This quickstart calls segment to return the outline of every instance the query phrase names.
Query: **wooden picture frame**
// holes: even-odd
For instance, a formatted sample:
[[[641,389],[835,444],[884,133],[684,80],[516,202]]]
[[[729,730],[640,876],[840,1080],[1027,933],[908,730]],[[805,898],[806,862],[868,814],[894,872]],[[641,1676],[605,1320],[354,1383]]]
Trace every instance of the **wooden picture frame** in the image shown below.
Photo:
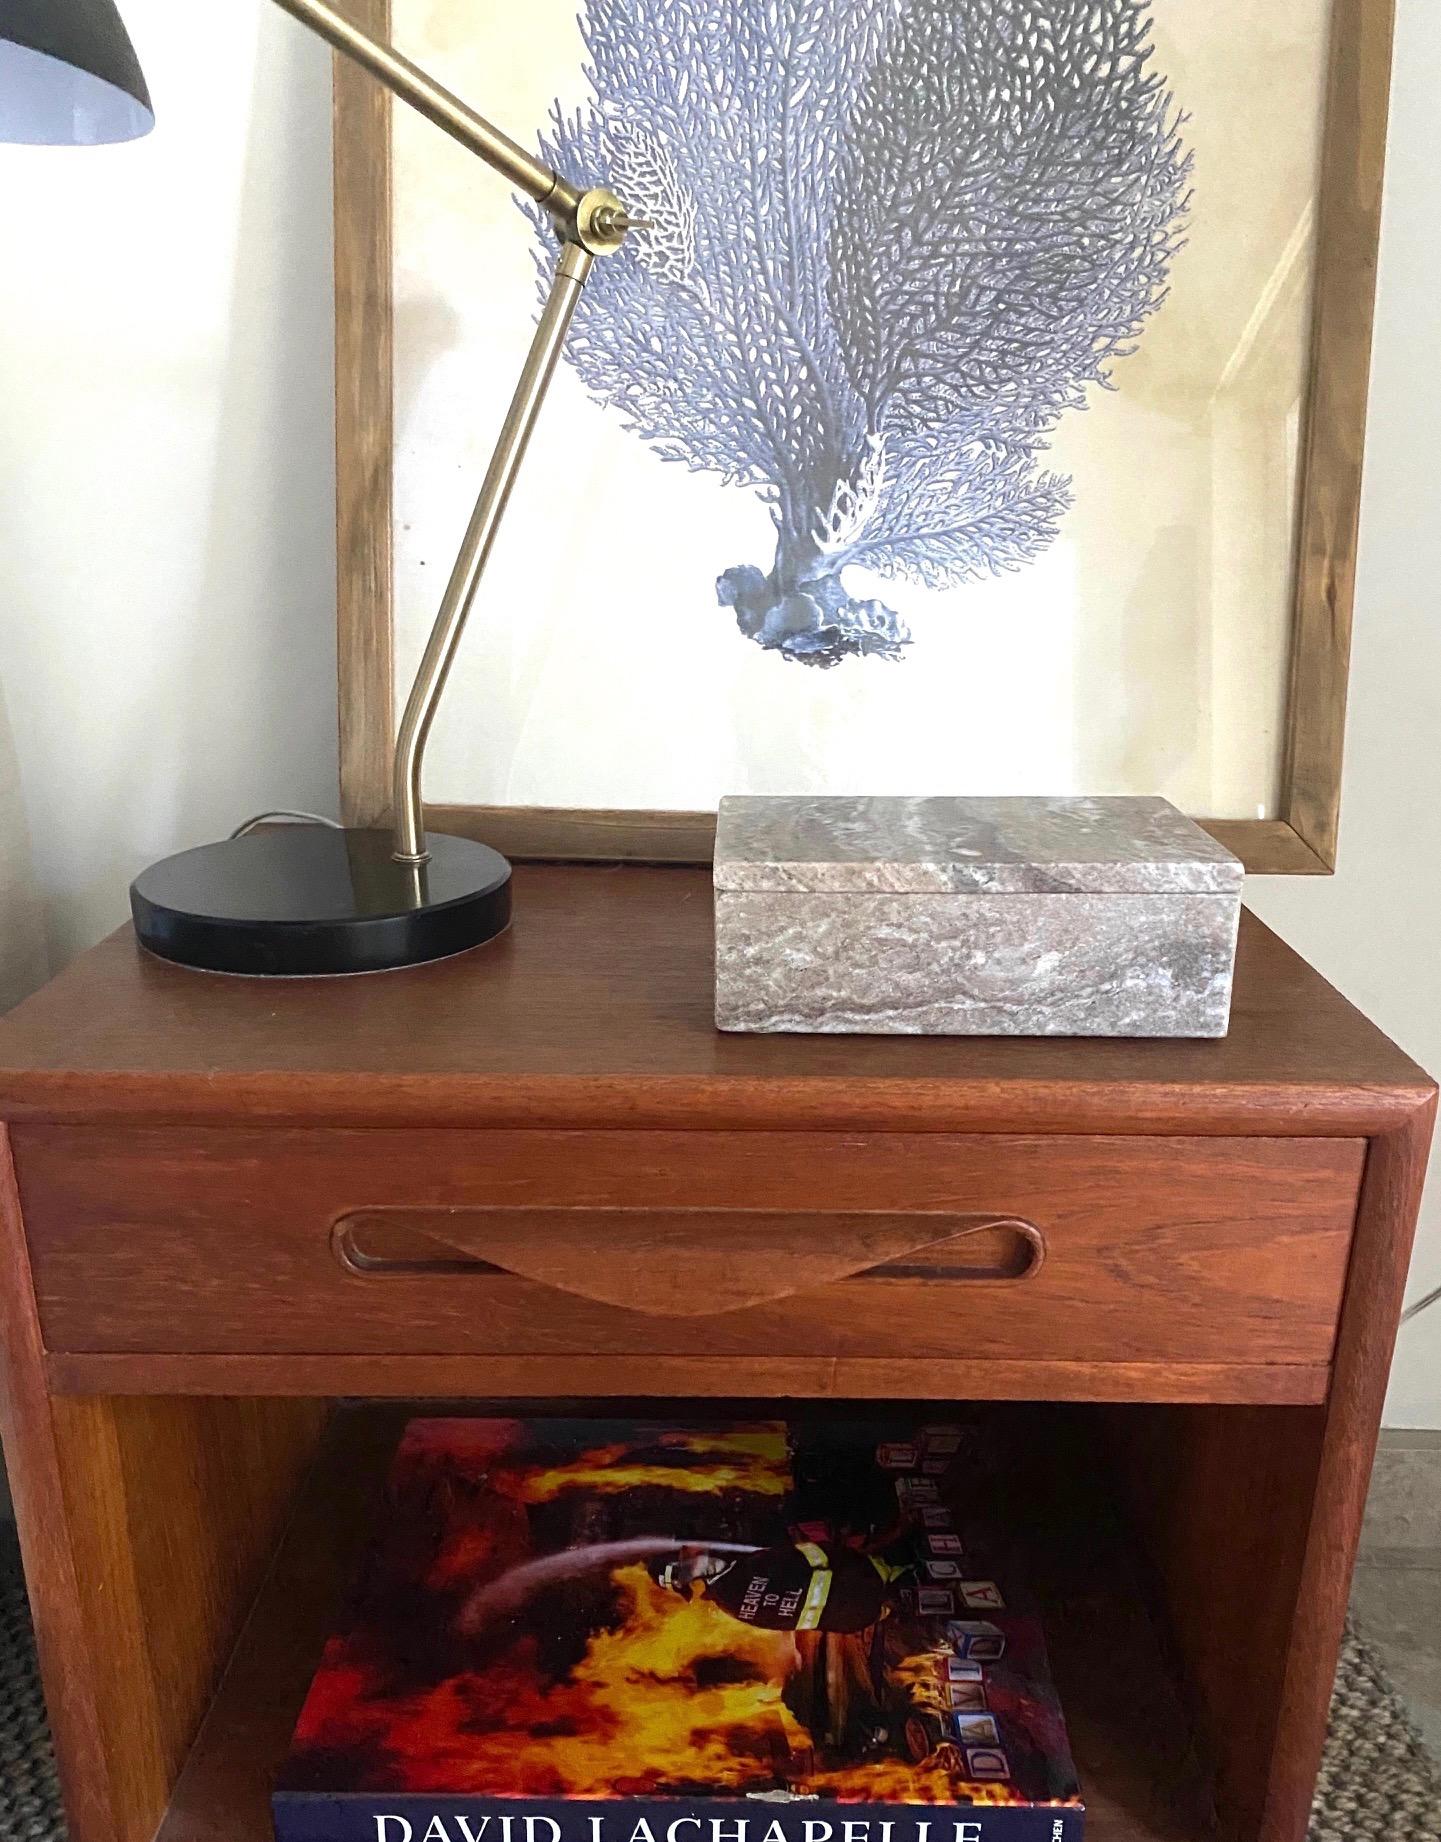
[[[1201,821],[1255,873],[1328,874],[1335,866],[1364,440],[1390,79],[1394,0],[1335,0],[1325,112],[1307,405],[1299,478],[1296,571],[1278,818]],[[335,79],[335,198],[338,629],[341,797],[346,824],[388,823],[396,695],[393,679],[391,192],[390,99],[368,76],[338,58]],[[430,806],[436,829],[482,838],[512,858],[705,862],[711,855],[715,819],[708,813]],[[350,0],[350,12],[372,30],[388,36],[390,0]]]

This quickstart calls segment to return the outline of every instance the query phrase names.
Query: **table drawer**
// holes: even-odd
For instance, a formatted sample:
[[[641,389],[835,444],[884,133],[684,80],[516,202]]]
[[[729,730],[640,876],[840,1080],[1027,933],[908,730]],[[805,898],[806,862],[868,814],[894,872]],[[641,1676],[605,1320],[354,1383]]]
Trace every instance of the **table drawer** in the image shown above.
[[[1329,1359],[1340,1304],[1364,1149],[1362,1141],[742,1133],[27,1128],[14,1131],[15,1154],[44,1336],[50,1350],[79,1352],[623,1354],[1032,1357],[1078,1360],[1315,1363]]]

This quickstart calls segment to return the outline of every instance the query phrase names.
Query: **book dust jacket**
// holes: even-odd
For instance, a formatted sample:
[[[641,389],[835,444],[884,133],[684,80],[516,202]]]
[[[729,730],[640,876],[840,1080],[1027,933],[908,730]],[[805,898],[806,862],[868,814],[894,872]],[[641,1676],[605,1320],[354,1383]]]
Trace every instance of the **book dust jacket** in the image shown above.
[[[428,1418],[410,1423],[395,1456],[382,1525],[311,1686],[273,1801],[277,1842],[1079,1842],[1085,1817],[1037,1616],[972,1507],[987,1500],[981,1432],[959,1418],[908,1427],[798,1421],[706,1427],[667,1422]]]

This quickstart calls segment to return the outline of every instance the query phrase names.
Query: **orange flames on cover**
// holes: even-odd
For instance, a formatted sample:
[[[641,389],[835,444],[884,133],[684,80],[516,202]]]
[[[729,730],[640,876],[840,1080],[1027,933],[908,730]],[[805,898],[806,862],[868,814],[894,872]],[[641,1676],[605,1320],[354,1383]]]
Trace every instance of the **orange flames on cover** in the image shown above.
[[[853,1766],[841,1771],[817,1774],[806,1780],[805,1790],[840,1802],[954,1805],[959,1802],[985,1806],[1002,1806],[1028,1802],[1007,1783],[967,1781],[942,1766],[917,1765],[895,1758]]]
[[[702,1785],[735,1792],[769,1789],[782,1777],[796,1790],[847,1802],[954,1803],[960,1794],[975,1804],[999,1805],[1021,1801],[1007,1784],[962,1784],[944,1765],[884,1759],[829,1771],[812,1764],[812,1737],[782,1700],[782,1685],[797,1663],[791,1635],[742,1626],[706,1599],[677,1600],[637,1565],[617,1572],[627,1611],[620,1628],[594,1633],[583,1659],[564,1682],[546,1683],[523,1651],[479,1674],[455,1676],[424,1692],[392,1700],[374,1698],[374,1684],[339,1654],[328,1656],[304,1715],[298,1740],[309,1748],[383,1747],[388,1755],[387,1788],[436,1794],[592,1798],[637,1796]],[[709,1677],[706,1661],[722,1662],[724,1679]]]
[[[745,1628],[706,1600],[678,1600],[635,1565],[614,1576],[626,1602],[623,1624],[593,1634],[584,1656],[563,1682],[546,1682],[523,1647],[482,1673],[452,1677],[426,1692],[383,1702],[367,1699],[357,1673],[336,1656],[316,1682],[332,1691],[307,1703],[300,1740],[312,1747],[383,1746],[399,1770],[399,1787],[409,1791],[522,1796],[610,1797],[643,1794],[679,1784],[710,1784],[731,1789],[764,1788],[776,1782],[776,1760],[809,1746],[809,1736],[782,1702],[781,1688],[796,1659],[790,1635]],[[708,1676],[703,1665],[714,1658],[727,1666]]]
[[[906,1658],[887,1666],[887,1674],[894,1683],[907,1689],[913,1705],[940,1715],[948,1711],[948,1703],[944,1693],[941,1674],[945,1653],[927,1652]]]
[[[546,1502],[568,1490],[584,1487],[590,1493],[616,1493],[647,1486],[704,1494],[738,1489],[761,1495],[781,1496],[790,1485],[783,1428],[755,1428],[736,1431],[679,1432],[662,1435],[659,1445],[707,1462],[694,1468],[627,1462],[630,1448],[621,1444],[591,1449],[555,1467],[514,1471],[502,1487],[520,1500],[532,1503]]]
[[[385,1790],[435,1794],[608,1799],[708,1787],[737,1794],[778,1785],[844,1802],[1001,1805],[1025,1801],[1007,1784],[966,1782],[938,1756],[920,1764],[888,1757],[828,1771],[815,1757],[813,1737],[782,1699],[785,1682],[801,1665],[793,1635],[745,1626],[703,1597],[679,1599],[634,1564],[614,1573],[623,1615],[617,1627],[592,1632],[584,1655],[563,1680],[550,1679],[529,1637],[477,1672],[454,1675],[421,1690],[397,1694],[380,1669],[338,1638],[329,1647],[296,1730],[297,1749],[380,1756]],[[627,1490],[640,1481],[697,1493],[736,1488],[779,1495],[788,1485],[783,1428],[666,1436],[699,1463],[693,1468],[627,1464],[625,1447],[596,1448],[552,1469],[512,1466],[493,1446],[485,1453],[490,1486],[517,1502],[544,1502],[568,1488]],[[427,1578],[435,1587],[493,1575],[506,1543],[492,1548],[485,1530],[471,1526],[436,1557]],[[916,1704],[941,1711],[934,1656],[898,1665],[892,1674],[908,1683]]]

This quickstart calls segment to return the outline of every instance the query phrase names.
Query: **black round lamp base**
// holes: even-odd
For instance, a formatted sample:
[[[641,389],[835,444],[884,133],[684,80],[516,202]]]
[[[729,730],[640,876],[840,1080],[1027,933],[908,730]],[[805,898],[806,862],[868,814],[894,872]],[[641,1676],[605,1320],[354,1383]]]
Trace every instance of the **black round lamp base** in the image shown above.
[[[390,832],[287,824],[185,852],[149,867],[131,886],[132,915],[141,945],[161,958],[201,970],[266,977],[324,976],[390,970],[448,957],[490,940],[508,927],[511,911],[510,864],[487,846],[445,834],[428,834],[429,861],[420,867],[395,863]]]

